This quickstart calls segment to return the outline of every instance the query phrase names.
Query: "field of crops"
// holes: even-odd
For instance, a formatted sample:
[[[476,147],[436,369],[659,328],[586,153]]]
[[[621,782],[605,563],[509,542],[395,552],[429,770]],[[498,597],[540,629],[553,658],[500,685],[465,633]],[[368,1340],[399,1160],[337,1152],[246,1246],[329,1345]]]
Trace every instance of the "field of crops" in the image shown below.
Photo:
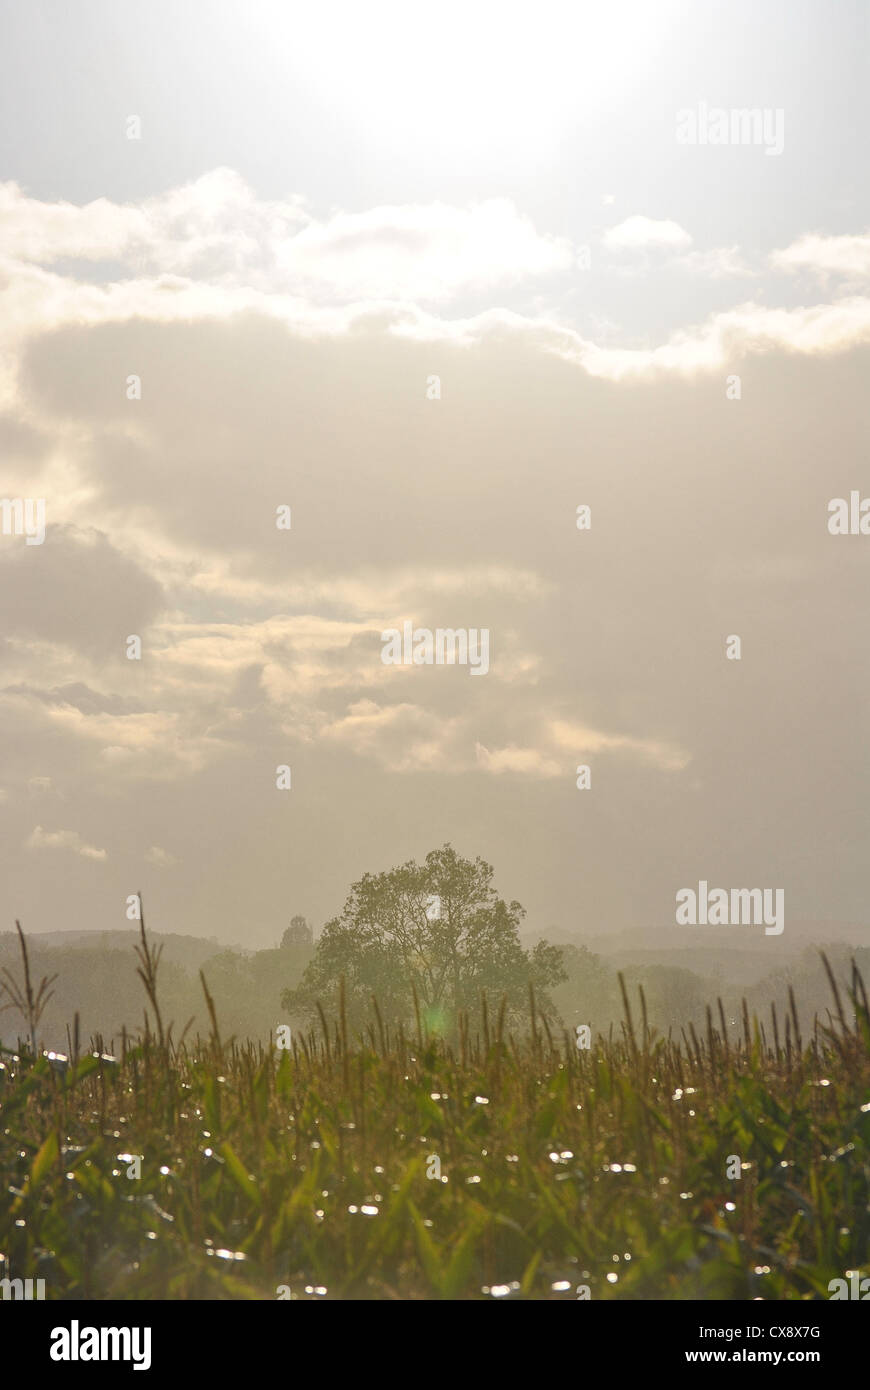
[[[48,1299],[458,1299],[491,1298],[574,1299],[828,1299],[828,1282],[867,1265],[870,1230],[870,1025],[860,976],[832,992],[832,1011],[807,1040],[797,1036],[796,1017],[760,1023],[744,1014],[734,1029],[714,1005],[701,1036],[658,1039],[646,1028],[641,1001],[627,1000],[623,1032],[579,1050],[573,1035],[554,1036],[531,1011],[524,1037],[508,1034],[497,1006],[473,1029],[465,1019],[454,1042],[383,1027],[374,1008],[366,1036],[349,1037],[341,1019],[327,1021],[281,1051],[221,1040],[215,1017],[210,1038],[176,1045],[153,1006],[143,1036],[122,1038],[113,1057],[100,1039],[65,1058],[4,1049],[0,1069],[0,1274],[45,1279]]]

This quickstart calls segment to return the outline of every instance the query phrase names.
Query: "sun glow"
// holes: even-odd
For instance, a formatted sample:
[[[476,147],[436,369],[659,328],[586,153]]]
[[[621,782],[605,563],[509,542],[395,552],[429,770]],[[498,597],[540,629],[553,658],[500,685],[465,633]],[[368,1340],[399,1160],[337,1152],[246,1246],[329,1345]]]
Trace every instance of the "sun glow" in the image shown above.
[[[623,100],[641,66],[649,63],[670,25],[673,4],[650,5],[647,0],[616,0],[609,4],[545,0],[538,4],[505,5],[488,0],[447,0],[434,6],[389,0],[364,6],[332,1],[301,13],[280,2],[256,8],[253,20],[271,33],[275,60],[292,69],[292,81],[327,95],[333,118],[354,121],[362,140],[409,150],[417,142],[421,157],[432,158],[434,150],[455,158],[481,152],[491,164],[494,152],[516,157],[538,150],[570,125],[590,122]]]

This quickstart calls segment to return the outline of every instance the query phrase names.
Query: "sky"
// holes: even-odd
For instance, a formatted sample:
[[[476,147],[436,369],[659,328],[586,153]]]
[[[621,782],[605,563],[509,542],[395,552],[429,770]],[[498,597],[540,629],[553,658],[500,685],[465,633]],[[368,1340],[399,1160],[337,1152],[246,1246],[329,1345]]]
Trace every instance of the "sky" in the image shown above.
[[[259,947],[273,944],[297,911],[319,926],[340,909],[352,881],[445,844],[492,863],[499,892],[525,905],[529,929],[598,936],[632,927],[657,941],[684,885],[783,888],[788,921],[866,922],[868,536],[830,534],[831,499],[868,497],[870,11],[858,2],[462,5],[101,2],[3,4],[0,29],[0,497],[44,501],[43,543],[4,523],[0,541],[0,930],[124,929],[128,895],[142,891],[149,926]],[[488,631],[489,667],[384,664],[382,632],[404,626]]]

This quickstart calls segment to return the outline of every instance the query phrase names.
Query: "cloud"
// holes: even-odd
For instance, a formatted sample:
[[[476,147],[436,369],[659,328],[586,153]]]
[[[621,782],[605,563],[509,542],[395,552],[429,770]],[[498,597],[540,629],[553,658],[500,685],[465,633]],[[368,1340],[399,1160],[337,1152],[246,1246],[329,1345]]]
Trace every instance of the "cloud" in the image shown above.
[[[36,638],[91,653],[105,653],[114,643],[121,652],[127,634],[141,634],[160,611],[162,590],[157,576],[144,572],[133,556],[122,553],[103,531],[93,527],[82,529],[53,523],[53,496],[49,494],[46,507],[46,537],[43,545],[27,548],[7,542],[0,547],[0,624],[7,635],[32,641]],[[87,697],[87,691],[67,691],[68,698]]]
[[[493,712],[500,725],[526,724],[529,737],[524,741],[511,741],[489,746],[473,736],[474,720],[467,712],[452,716],[408,702],[387,705],[366,698],[351,705],[339,719],[320,730],[319,738],[327,743],[344,745],[358,755],[374,759],[391,772],[429,771],[452,776],[472,773],[493,775],[512,774],[534,780],[571,779],[577,756],[616,754],[665,772],[681,771],[691,761],[687,752],[660,740],[611,734],[571,724],[556,717],[540,719],[536,711],[504,708]]]
[[[107,851],[86,844],[77,832],[72,830],[46,831],[37,824],[25,843],[27,849],[67,849],[83,858],[101,861],[107,859]]]
[[[15,182],[0,184],[0,234],[5,255],[36,264],[50,265],[60,260],[115,261],[138,272],[223,274],[265,261],[269,247],[297,231],[310,220],[298,200],[283,203],[259,202],[240,176],[230,169],[218,168],[181,187],[134,204],[117,204],[103,198],[82,206],[61,202],[46,202],[28,197]]]
[[[406,617],[412,616],[408,609],[416,606],[423,591],[438,599],[454,599],[472,588],[481,595],[509,595],[521,603],[552,596],[553,583],[532,570],[506,565],[483,565],[473,562],[462,567],[425,569],[417,567],[360,567],[349,573],[332,572],[325,574],[306,569],[294,573],[294,602],[310,612],[324,608],[339,608],[344,615],[367,622],[380,621],[385,615],[401,613]],[[217,557],[190,580],[197,592],[216,598],[224,594],[254,605],[287,603],[286,580],[240,576],[237,569]]]
[[[117,696],[107,695],[91,689],[82,682],[74,682],[60,688],[43,689],[22,683],[9,685],[3,688],[3,694],[27,696],[51,706],[71,706],[79,710],[82,714],[109,713],[121,714],[139,707]],[[36,789],[47,790],[52,785],[49,777],[34,777],[29,780]]]
[[[0,184],[0,238],[5,256],[45,268],[69,259],[116,262],[136,278],[155,275],[311,297],[322,303],[342,303],[365,299],[441,301],[465,290],[482,290],[571,267],[575,255],[568,239],[539,233],[508,198],[491,198],[463,207],[441,203],[378,206],[360,213],[338,211],[318,220],[305,209],[302,200],[261,201],[234,171],[222,168],[135,206],[114,204],[104,198],[81,207],[66,203],[44,203],[26,196],[15,183]]]
[[[77,454],[89,465],[72,421],[88,404],[88,392],[113,390],[113,430],[103,443],[123,460],[113,475],[121,525],[129,529],[152,503],[153,493],[143,485],[137,498],[137,462],[155,418],[143,407],[137,417],[112,377],[117,362],[147,362],[146,399],[159,383],[150,340],[172,327],[187,347],[184,362],[205,370],[207,337],[222,322],[238,342],[256,339],[269,326],[294,346],[285,365],[293,366],[330,341],[469,347],[521,338],[539,353],[555,353],[593,376],[609,379],[716,371],[745,353],[784,351],[825,356],[866,342],[869,306],[861,296],[781,309],[750,302],[719,311],[643,348],[595,341],[560,319],[558,296],[550,313],[519,312],[506,306],[514,289],[534,277],[559,276],[569,285],[576,252],[569,238],[542,234],[508,199],[490,199],[465,207],[440,203],[391,205],[315,218],[300,199],[262,201],[231,170],[219,170],[135,206],[99,202],[83,208],[28,199],[15,185],[3,185],[2,213],[16,257],[0,262],[0,410],[20,439],[22,488],[27,484],[26,451],[48,452],[43,403],[30,399],[33,383],[50,381],[68,425],[63,462],[42,463],[50,480],[63,481],[61,512],[83,511],[89,501],[85,476],[70,474]],[[628,259],[629,268],[655,252],[661,265],[713,283],[755,276],[735,245],[695,250],[689,233],[672,220],[633,215],[604,233],[603,244],[614,251],[642,253]],[[830,238],[808,237],[772,257],[776,268],[856,275],[866,267],[868,236]],[[102,284],[76,278],[76,261],[90,249],[94,257],[116,256],[118,273]],[[490,306],[464,316],[448,312],[458,298],[485,296]],[[83,395],[77,367],[87,333],[87,358],[96,376]],[[39,351],[25,358],[22,350],[35,338]],[[185,510],[185,529],[198,519]]]
[[[870,278],[870,233],[855,235],[828,236],[816,234],[805,235],[787,247],[772,253],[771,262],[776,269],[792,273],[806,270],[823,280],[834,275],[857,281]]]
[[[657,740],[610,734],[578,725],[558,718],[545,719],[538,732],[535,744],[526,746],[511,744],[491,749],[478,742],[475,747],[476,764],[480,770],[493,774],[512,773],[537,779],[572,778],[576,757],[613,754],[625,755],[631,760],[649,764],[661,771],[679,771],[688,765],[690,758],[684,751]]]
[[[163,868],[167,868],[177,864],[179,862],[177,858],[161,847],[156,845],[149,848],[144,857],[146,862],[156,867]]]
[[[688,765],[690,757],[685,751],[655,739],[608,734],[566,721],[557,719],[550,723],[548,733],[557,746],[579,756],[612,753],[624,753],[650,763],[664,771],[680,771]]]
[[[567,774],[565,765],[544,754],[539,749],[509,746],[492,751],[478,742],[475,746],[475,756],[477,765],[480,770],[497,775],[503,773],[516,773],[526,776],[541,778],[551,778]]]
[[[633,215],[607,231],[602,238],[602,242],[608,249],[623,250],[635,250],[651,247],[662,248],[687,248],[692,242],[692,236],[673,220],[655,220],[642,215]]]
[[[824,356],[860,347],[870,342],[870,298],[854,297],[835,302],[791,309],[772,308],[750,301],[710,317],[704,324],[674,333],[667,341],[654,348],[601,347],[565,330],[550,332],[548,349],[584,368],[591,375],[617,381],[633,376],[638,378],[669,374],[713,373],[749,354],[785,352],[811,356]]]
[[[53,727],[66,735],[96,746],[97,755],[105,768],[120,770],[125,777],[135,774],[144,779],[174,779],[184,773],[191,774],[218,760],[226,750],[226,743],[211,727],[201,728],[201,716],[190,709],[180,712],[164,709],[154,710],[144,714],[115,717],[104,714],[86,716],[69,706],[51,711],[49,718]]]
[[[746,264],[737,245],[727,247],[718,247],[703,251],[693,251],[674,259],[671,264],[699,277],[712,280],[754,277],[758,273]]]
[[[458,719],[445,719],[437,714],[407,702],[382,706],[369,699],[362,699],[349,706],[345,715],[323,729],[319,737],[327,743],[346,747],[355,754],[374,758],[390,771],[403,773],[425,771],[452,774],[465,770],[468,761],[461,753],[461,741],[457,737],[462,721]]]
[[[330,299],[379,299],[442,300],[466,290],[485,290],[526,277],[568,269],[573,263],[572,247],[564,238],[540,235],[509,199],[496,197],[463,209],[444,204],[389,206],[358,214],[339,213],[324,223],[310,225],[277,249],[276,264],[289,287],[328,289]]]
[[[139,306],[159,317],[64,325],[29,346],[18,406],[50,445],[40,478],[48,500],[46,544],[26,550],[8,536],[0,547],[6,571],[0,733],[9,822],[16,806],[76,806],[81,826],[123,825],[124,853],[107,840],[111,889],[93,907],[105,919],[129,891],[127,854],[178,880],[182,904],[176,927],[226,932],[284,909],[288,877],[306,884],[316,913],[335,911],[334,896],[363,869],[425,850],[445,837],[502,861],[497,872],[556,920],[578,894],[620,882],[624,857],[656,864],[631,890],[639,917],[661,902],[678,853],[694,859],[712,841],[750,853],[757,822],[739,819],[749,799],[762,808],[772,848],[811,840],[813,805],[793,794],[795,739],[815,757],[818,711],[804,667],[823,663],[846,722],[831,721],[824,756],[855,730],[865,674],[853,647],[839,657],[830,645],[860,617],[859,555],[820,552],[830,491],[847,494],[858,453],[831,462],[829,432],[846,414],[861,360],[827,364],[821,406],[815,358],[870,341],[870,301],[856,297],[780,310],[749,301],[637,348],[605,346],[551,318],[496,309],[454,318],[407,304],[379,314],[348,307],[341,333],[299,324],[289,298],[199,283],[178,296],[141,281]],[[383,666],[380,632],[407,619],[417,625],[490,628],[491,673],[471,681],[465,671]],[[593,766],[594,800],[576,863],[574,768]],[[749,681],[725,668],[719,633],[743,633]],[[723,363],[751,359],[740,406],[725,404]],[[143,402],[126,403],[122,381],[130,362],[143,373]],[[27,778],[49,774],[53,800],[29,801]],[[9,884],[28,889],[7,828]],[[293,765],[293,794],[275,794],[275,766]],[[275,530],[275,506],[293,503],[293,531]],[[425,400],[428,372],[443,373],[443,401]],[[575,507],[592,504],[593,530],[576,532]],[[125,659],[127,634],[143,636],[142,661]],[[251,294],[268,312],[229,310]],[[838,773],[844,803],[854,804],[849,772]],[[781,468],[759,466],[758,439]],[[696,787],[717,788],[700,808]],[[175,317],[184,300],[194,321]]]

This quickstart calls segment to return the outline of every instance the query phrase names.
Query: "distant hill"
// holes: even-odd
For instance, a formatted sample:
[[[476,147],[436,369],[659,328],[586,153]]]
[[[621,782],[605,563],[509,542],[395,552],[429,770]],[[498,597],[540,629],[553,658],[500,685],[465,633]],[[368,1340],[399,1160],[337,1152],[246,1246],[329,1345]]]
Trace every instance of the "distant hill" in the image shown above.
[[[173,1022],[175,1039],[191,1020],[191,1033],[210,1031],[199,974],[203,969],[224,1034],[265,1038],[284,1018],[279,1007],[282,990],[297,984],[314,949],[311,945],[253,951],[230,948],[209,938],[148,932],[151,945],[163,947],[159,968],[158,995],[164,1023]],[[58,975],[40,1027],[42,1045],[66,1052],[68,1045],[67,1029],[78,1012],[83,1046],[97,1032],[116,1043],[124,1026],[133,1034],[142,1027],[145,998],[134,948],[139,940],[138,929],[104,932],[53,932],[26,937],[34,985],[44,976]],[[0,968],[8,968],[17,980],[21,975],[20,945],[16,933],[0,933]],[[24,1025],[15,1010],[4,1008],[9,999],[0,992],[0,1041],[12,1047]]]
[[[542,936],[556,945],[584,945],[594,952],[608,954],[642,951],[670,957],[671,953],[736,954],[768,952],[772,966],[777,955],[803,951],[808,945],[870,945],[870,927],[866,924],[789,919],[786,911],[784,932],[779,936],[766,935],[762,926],[678,926],[674,923],[595,934],[568,931],[563,928],[550,928],[544,931],[526,929],[520,932],[525,941],[533,942]]]
[[[756,928],[670,928],[583,938],[555,930],[522,933],[530,943],[544,936],[565,949],[567,977],[552,994],[562,1019],[567,1023],[588,1022],[600,1030],[621,1026],[623,1004],[616,972],[623,971],[632,999],[643,985],[651,1024],[664,1034],[692,1021],[703,1027],[706,1005],[721,996],[730,1017],[739,1018],[743,996],[767,1018],[773,1000],[783,1017],[792,984],[805,1030],[831,1006],[830,990],[817,949],[823,946],[846,990],[853,955],[870,983],[870,932],[858,925],[787,923],[782,937],[767,936]],[[199,974],[202,969],[215,1003],[222,1035],[266,1039],[280,1023],[299,1024],[281,1007],[282,992],[298,984],[315,948],[311,943],[253,951],[190,935],[149,933],[152,944],[162,946],[158,992],[164,1025],[171,1023],[176,1041],[189,1023],[191,1037],[210,1030]],[[108,1047],[118,1045],[122,1027],[135,1034],[142,1026],[145,999],[134,948],[140,936],[132,923],[129,931],[56,931],[27,937],[33,981],[57,974],[40,1029],[41,1045],[66,1052],[75,1014],[79,1014],[82,1047],[98,1032]],[[0,999],[0,1043],[13,1048],[24,1025],[4,995]],[[20,980],[21,966],[17,934],[0,933],[0,965]]]
[[[131,923],[130,930],[100,931],[62,931],[27,935],[28,944],[32,950],[56,950],[65,952],[79,950],[129,951],[132,957],[134,945],[139,941],[138,924]],[[210,957],[223,950],[241,949],[228,947],[214,939],[181,934],[163,933],[149,931],[149,939],[164,946],[164,960],[180,964],[189,969],[198,967]],[[16,932],[2,932],[0,936],[0,963],[6,964],[6,956],[10,954],[17,959],[19,955],[19,944]]]

